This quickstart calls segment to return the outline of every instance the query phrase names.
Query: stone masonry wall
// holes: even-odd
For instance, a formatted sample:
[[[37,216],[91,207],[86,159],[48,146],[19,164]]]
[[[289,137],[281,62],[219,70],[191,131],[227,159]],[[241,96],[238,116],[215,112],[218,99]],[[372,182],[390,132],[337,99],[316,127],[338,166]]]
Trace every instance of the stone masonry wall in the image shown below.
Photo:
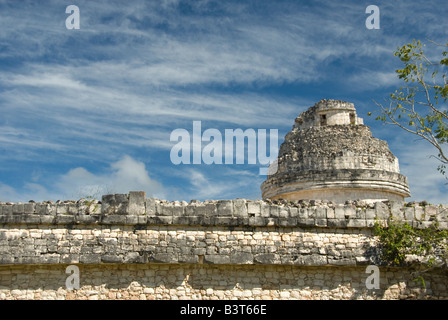
[[[200,264],[79,264],[80,282],[80,289],[76,290],[66,289],[67,264],[50,264],[48,265],[13,265],[0,267],[0,300],[21,300],[25,299],[44,300],[163,300],[225,300],[237,299],[241,300],[258,299],[268,300],[279,299],[323,300],[330,299],[344,300],[353,299],[448,299],[446,277],[435,273],[426,279],[424,289],[405,268],[380,268],[380,289],[368,290],[365,285],[368,275],[365,267],[348,266],[344,267],[309,267],[286,265],[222,265]]]
[[[435,273],[430,275],[424,289],[412,282],[410,268],[388,268],[379,261],[377,242],[370,229],[377,220],[386,223],[389,218],[406,221],[422,229],[437,221],[440,228],[448,228],[448,207],[414,204],[406,206],[397,202],[368,204],[359,202],[352,202],[342,205],[324,201],[250,201],[243,199],[212,201],[171,202],[149,198],[142,191],[103,196],[102,201],[70,201],[15,204],[0,204],[0,299],[50,299],[54,298],[75,299],[174,299],[271,298],[275,299],[370,298],[448,298],[447,275]],[[369,290],[365,288],[366,266],[372,264],[380,266],[382,286],[379,290]],[[82,287],[78,290],[65,289],[65,267],[76,264],[80,269]]]

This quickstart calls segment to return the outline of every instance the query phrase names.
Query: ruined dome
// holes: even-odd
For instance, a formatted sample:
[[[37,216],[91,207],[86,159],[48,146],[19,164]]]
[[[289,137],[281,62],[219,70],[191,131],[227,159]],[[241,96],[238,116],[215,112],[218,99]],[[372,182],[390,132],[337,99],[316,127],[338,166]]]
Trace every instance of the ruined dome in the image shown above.
[[[285,140],[280,148],[277,160],[270,168],[267,179],[261,186],[263,199],[283,199],[292,200],[313,199],[328,200],[343,204],[347,200],[362,200],[369,201],[392,200],[403,200],[410,195],[406,176],[399,173],[399,167],[398,160],[389,149],[387,142],[374,138],[369,128],[363,124],[363,120],[356,115],[356,109],[352,103],[335,100],[321,100],[297,117],[292,130],[285,136]]]

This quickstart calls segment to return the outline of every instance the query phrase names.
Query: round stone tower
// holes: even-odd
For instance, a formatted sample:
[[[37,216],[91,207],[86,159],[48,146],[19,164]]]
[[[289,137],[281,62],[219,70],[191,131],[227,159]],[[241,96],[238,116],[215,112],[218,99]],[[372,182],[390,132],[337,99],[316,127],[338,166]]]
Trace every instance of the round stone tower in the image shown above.
[[[273,163],[268,171],[268,176],[261,186],[262,198],[291,200],[312,199],[328,200],[343,204],[347,200],[362,200],[370,202],[384,200],[403,200],[410,195],[407,179],[404,175],[400,174],[398,160],[391,152],[386,142],[373,137],[369,127],[365,126],[362,119],[357,116],[355,106],[351,103],[335,100],[322,100],[297,117],[292,130],[285,136],[285,140],[279,150],[277,161]]]

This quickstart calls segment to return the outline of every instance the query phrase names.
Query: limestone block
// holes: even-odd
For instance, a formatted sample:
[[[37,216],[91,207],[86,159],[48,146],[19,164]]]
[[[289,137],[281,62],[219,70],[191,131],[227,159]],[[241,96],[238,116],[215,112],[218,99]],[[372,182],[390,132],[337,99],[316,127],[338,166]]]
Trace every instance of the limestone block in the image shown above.
[[[57,204],[56,207],[56,214],[59,215],[66,214],[68,213],[68,209],[66,204]]]
[[[183,216],[184,212],[184,208],[183,206],[169,205],[164,205],[163,208],[164,215],[169,216],[178,217]]]
[[[183,255],[179,255],[179,259],[178,262],[180,263],[195,264],[199,263],[199,259],[198,255],[190,254],[181,254]]]
[[[326,219],[327,217],[327,210],[328,209],[319,207],[315,209],[315,219]]]
[[[265,218],[264,218],[260,216],[252,216],[254,217],[249,217],[248,220],[250,226],[265,226]]]
[[[336,206],[334,210],[335,212],[335,219],[345,219],[345,210],[343,206]]]
[[[101,223],[106,225],[111,224],[124,224],[126,220],[126,217],[122,215],[114,214],[115,215],[110,215],[102,217],[101,222]]]
[[[293,263],[295,264],[304,265],[314,266],[325,265],[328,263],[327,255],[310,254],[312,255],[305,255],[299,256],[297,260]]]
[[[436,216],[438,212],[438,207],[433,205],[428,205],[424,207],[425,209],[425,214],[432,216]]]
[[[13,211],[12,212],[12,207],[14,206],[10,205],[2,205],[2,215],[11,215]]]
[[[296,207],[289,207],[289,214],[291,218],[298,218],[299,214],[299,209]]]
[[[407,220],[414,220],[415,216],[415,208],[413,207],[408,207],[404,208],[404,219]]]
[[[39,203],[35,205],[35,213],[38,215],[44,215],[48,214],[47,209],[47,205],[45,204],[41,204]]]
[[[429,228],[434,224],[430,221],[416,221],[414,220],[412,225],[417,228],[421,228],[424,229]]]
[[[115,199],[115,203],[114,210],[115,214],[124,215],[128,214],[128,210],[129,196],[128,194],[114,194]]]
[[[329,219],[334,219],[335,217],[335,209],[333,208],[326,208],[326,218]]]
[[[24,214],[22,217],[22,221],[25,223],[33,224],[37,224],[41,223],[41,220],[39,216],[31,214]]]
[[[128,225],[134,225],[138,224],[139,218],[139,216],[131,215],[133,216],[125,216],[125,224]]]
[[[314,219],[316,215],[316,208],[312,207],[313,208],[309,208],[307,209],[308,213],[308,218]]]
[[[217,216],[218,212],[217,209],[216,204],[212,203],[208,203],[205,205],[206,215],[211,217],[212,216]]]
[[[132,215],[141,215],[145,213],[145,199],[146,195],[144,191],[130,191],[129,196],[129,200],[127,214]]]
[[[75,217],[71,215],[57,215],[54,220],[56,224],[73,224],[75,221]]]
[[[376,222],[377,222],[377,220],[371,219],[366,219],[366,227],[371,228],[373,228],[374,227]]]
[[[299,210],[298,208],[298,216],[299,220],[302,219],[308,219],[308,210],[304,208],[300,208]]]
[[[65,264],[74,264],[79,263],[79,254],[72,254],[66,253],[68,254],[61,254],[60,259],[60,263]]]
[[[317,218],[313,220],[315,220],[315,226],[322,227],[326,227],[327,225],[327,219],[321,218]]]
[[[436,220],[440,222],[444,222],[448,221],[448,209],[446,208],[440,208],[436,216]]]
[[[399,221],[402,220],[404,220],[404,202],[402,201],[389,201],[390,205],[390,209],[392,218]]]
[[[362,228],[366,227],[366,220],[364,219],[349,219],[347,223],[347,227]]]
[[[296,226],[297,224],[297,218],[279,218],[278,221],[278,225],[282,227],[289,227]]]
[[[344,217],[347,219],[352,218],[356,218],[357,211],[356,210],[354,207],[344,207]]]
[[[99,222],[100,218],[98,215],[79,215],[75,216],[75,222],[79,224],[95,224]]]
[[[290,218],[289,217],[289,208],[287,207],[279,207],[279,218],[284,219]]]
[[[172,224],[175,225],[189,225],[190,223],[190,217],[186,216],[173,216],[172,219]],[[140,219],[141,217],[142,216],[137,217]],[[146,220],[147,222],[147,219]]]
[[[352,258],[348,258],[334,257],[333,258],[329,257],[327,261],[330,265],[344,266],[351,265],[356,265],[356,260]]]
[[[145,261],[146,256],[141,255],[137,252],[127,252],[123,258],[123,263],[145,263],[148,261]],[[177,263],[177,258],[176,261]]]
[[[155,217],[147,217],[148,224],[157,224],[168,225],[172,224],[173,220],[173,217],[171,216],[157,216]]]
[[[254,258],[253,254],[252,253],[242,252],[233,252],[231,253],[230,254],[230,263],[235,264],[253,264]]]
[[[24,213],[27,214],[34,214],[35,212],[35,204],[33,203],[28,203],[24,204]]]
[[[203,222],[203,217],[201,216],[188,216],[188,225],[201,225]]]
[[[270,215],[271,217],[278,218],[279,216],[280,210],[279,206],[275,205],[271,205],[270,208]]]
[[[265,218],[270,217],[270,205],[264,202],[261,202],[260,209],[261,216]]]
[[[74,203],[70,204],[68,204],[67,207],[67,213],[71,215],[77,215],[78,213],[78,205]]]
[[[375,209],[366,209],[365,212],[365,218],[370,220],[374,220],[376,216],[376,214]]]
[[[12,207],[12,213],[14,214],[21,215],[19,214],[24,214],[24,204],[13,204]]]
[[[204,263],[213,264],[229,264],[230,262],[230,256],[215,254],[208,254],[204,255]]]
[[[327,226],[329,227],[342,228],[346,228],[348,223],[348,219],[328,219],[327,222]]]
[[[356,212],[355,218],[358,219],[366,219],[366,211],[360,208],[358,208],[357,207]]]
[[[281,263],[281,259],[280,255],[273,253],[260,253],[262,254],[257,254],[254,256],[254,260],[256,263],[267,264],[279,264]]]
[[[219,200],[216,205],[217,215],[221,217],[227,216],[231,217],[233,214],[233,204],[232,200]]]
[[[99,254],[81,254],[79,257],[79,259],[80,263],[93,264],[97,264],[101,262],[101,255]]]
[[[444,230],[448,230],[448,222],[446,221],[442,221],[444,222],[439,222],[438,224],[440,229]]]
[[[375,209],[376,217],[381,220],[385,220],[389,218],[390,214],[389,207],[383,202],[375,202],[374,209]]]
[[[143,225],[147,224],[147,217],[145,216],[138,216],[138,222],[136,223]]]
[[[257,202],[249,201],[247,203],[247,210],[249,217],[257,217],[261,215],[261,206],[260,202],[256,201]]]
[[[422,220],[424,217],[424,208],[419,206],[416,206],[414,209],[414,215],[416,220]]]
[[[155,215],[156,213],[156,206],[155,208],[156,203],[154,198],[149,198],[145,199],[145,211],[146,215]]]
[[[248,214],[247,210],[246,201],[245,199],[236,199],[234,200],[233,201],[233,216],[239,218],[248,218]]]
[[[206,205],[201,203],[202,204],[190,204],[185,210],[187,213],[198,216],[203,217],[210,216],[208,214]]]
[[[48,254],[42,255],[36,258],[32,257],[29,257],[36,262],[33,263],[39,262],[37,263],[48,264],[56,264],[60,263],[60,255],[58,254],[50,253],[52,254]]]
[[[103,215],[114,214],[115,212],[116,202],[115,195],[113,194],[109,194],[107,195],[103,195],[101,200],[102,204],[101,212]]]
[[[298,219],[297,224],[298,226],[309,227],[315,226],[315,219],[308,218],[306,219]]]
[[[276,226],[278,226],[278,222],[279,218],[268,217],[270,218],[265,218],[265,225],[269,227]]]

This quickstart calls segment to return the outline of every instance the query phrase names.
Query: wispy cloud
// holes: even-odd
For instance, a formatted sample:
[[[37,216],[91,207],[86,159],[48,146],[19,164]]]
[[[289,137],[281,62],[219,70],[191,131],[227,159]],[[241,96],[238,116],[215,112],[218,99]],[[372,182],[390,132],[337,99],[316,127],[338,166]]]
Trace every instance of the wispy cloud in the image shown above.
[[[291,128],[296,115],[322,98],[352,97],[358,101],[371,101],[371,94],[383,94],[385,89],[398,85],[393,72],[396,66],[392,51],[414,36],[423,35],[436,41],[446,36],[447,22],[437,17],[447,11],[438,2],[422,3],[404,1],[380,2],[382,29],[372,33],[364,27],[366,5],[355,1],[345,3],[326,1],[306,2],[288,1],[273,2],[243,1],[127,1],[77,1],[81,15],[81,30],[65,29],[66,5],[57,1],[25,2],[0,0],[0,163],[21,162],[16,165],[33,172],[33,161],[41,166],[58,167],[52,181],[68,183],[71,178],[80,187],[83,182],[87,185],[113,184],[124,178],[123,189],[169,190],[180,197],[227,197],[238,194],[259,195],[260,176],[250,176],[251,169],[236,167],[190,167],[181,169],[169,163],[170,132],[177,128],[191,129],[192,120],[202,120],[204,127],[220,129],[251,128],[279,129],[279,138]],[[2,194],[16,197],[20,194],[45,196],[54,194],[50,184],[27,179],[19,189],[6,174],[0,178]],[[185,179],[190,186],[186,189],[176,188],[176,178]],[[129,181],[120,174],[128,171],[124,168],[132,168]],[[151,168],[150,175],[142,168],[143,160]],[[121,158],[125,153],[130,157],[126,161]],[[156,187],[153,177],[161,184]],[[174,177],[173,172],[183,172]]]
[[[76,167],[58,176],[54,176],[51,186],[45,186],[40,182],[41,176],[32,176],[19,189],[0,182],[0,202],[17,201],[22,202],[30,200],[40,201],[47,200],[66,200],[70,199],[75,200],[88,197],[101,198],[101,195],[111,193],[127,193],[130,191],[145,191],[148,197],[155,197],[162,198],[166,197],[164,188],[161,183],[151,178],[147,168],[144,163],[136,160],[129,156],[125,155],[116,162],[111,163],[109,167],[102,168],[101,172],[92,172],[82,167]]]
[[[176,168],[170,172],[184,187],[172,186],[166,186],[168,198],[168,200],[183,200],[188,201],[193,199],[206,200],[216,200],[240,198],[242,193],[245,192],[244,197],[253,200],[261,198],[260,186],[264,179],[263,176],[258,175],[258,168],[252,171],[245,169],[241,166],[232,166],[228,167],[221,165],[213,165],[204,170],[204,166],[187,166]],[[219,171],[216,167],[221,167]]]

